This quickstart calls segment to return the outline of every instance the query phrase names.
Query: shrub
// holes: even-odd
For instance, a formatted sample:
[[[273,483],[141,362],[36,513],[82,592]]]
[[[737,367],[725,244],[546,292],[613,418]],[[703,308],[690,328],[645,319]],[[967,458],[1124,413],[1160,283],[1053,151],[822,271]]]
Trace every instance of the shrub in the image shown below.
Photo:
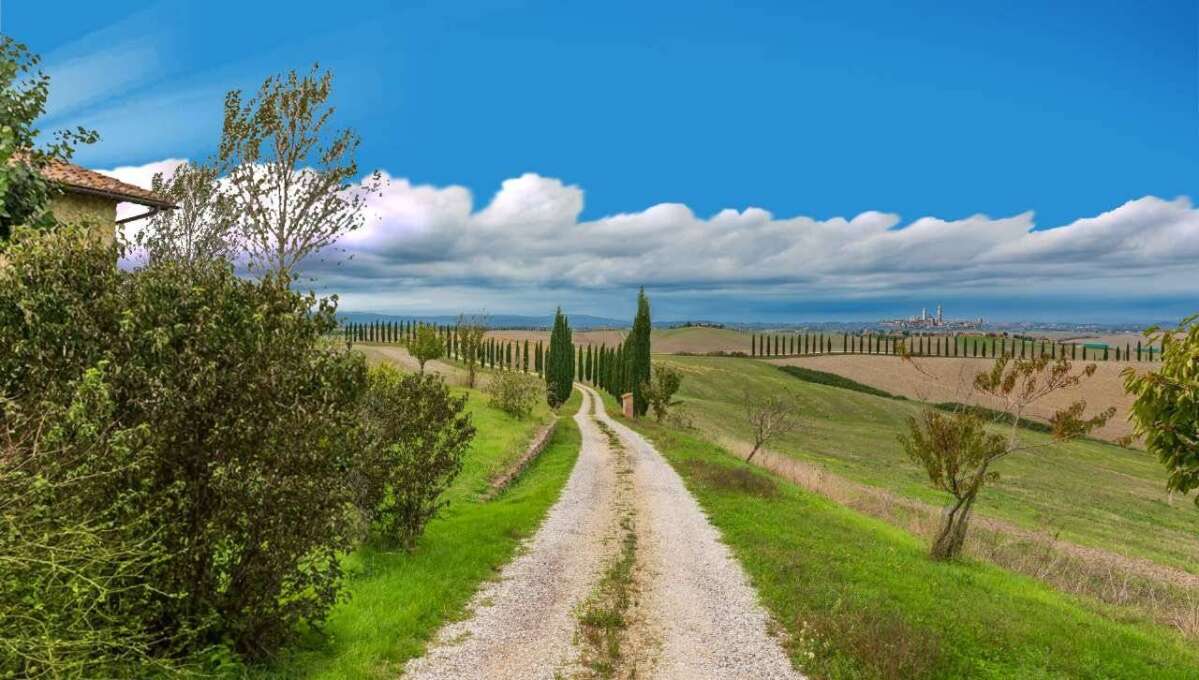
[[[646,381],[642,386],[641,391],[654,414],[657,421],[662,422],[672,407],[680,403],[672,399],[681,386],[682,376],[679,372],[667,366],[656,364],[652,368],[652,380]]]
[[[492,405],[517,418],[525,418],[529,416],[536,403],[542,396],[542,381],[531,375],[513,372],[500,372],[491,376],[484,390],[489,396]]]
[[[367,520],[375,538],[387,544],[411,547],[426,525],[446,503],[439,498],[461,470],[464,456],[475,432],[465,408],[466,397],[453,397],[441,378],[434,375],[403,374],[388,365],[371,368],[368,389],[362,403],[362,425],[353,477],[356,482],[358,506]]]
[[[153,636],[142,624],[158,607],[156,592],[147,587],[146,573],[167,556],[160,542],[138,540],[154,517],[127,510],[141,499],[137,489],[127,489],[119,495],[106,493],[116,487],[111,480],[139,469],[146,462],[146,428],[115,430],[110,426],[113,405],[106,386],[103,366],[89,371],[76,385],[75,395],[66,406],[45,404],[36,416],[18,412],[12,403],[5,403],[5,429],[0,450],[0,677],[133,677],[152,665],[163,674],[178,667],[170,662],[153,662]]]
[[[245,655],[262,655],[278,647],[302,623],[317,625],[338,598],[341,570],[337,555],[351,546],[350,437],[357,429],[359,402],[367,383],[364,360],[322,339],[335,327],[332,304],[290,292],[285,275],[248,282],[221,261],[183,267],[167,262],[129,273],[116,269],[119,251],[75,231],[38,235],[19,229],[0,274],[0,431],[14,444],[3,460],[1,498],[11,498],[24,477],[62,481],[27,501],[29,518],[63,517],[104,531],[88,540],[137,562],[126,570],[120,560],[106,567],[98,584],[119,577],[104,600],[121,615],[88,614],[97,639],[113,634],[155,641],[151,652],[160,657],[180,657],[225,640]],[[61,619],[53,582],[34,580],[26,600],[44,608],[0,611],[0,621],[36,616]],[[89,420],[80,420],[86,395],[106,395]],[[67,541],[73,526],[51,523],[52,541]],[[59,439],[23,436],[36,425]],[[27,562],[32,555],[5,553],[5,562]],[[21,552],[21,544],[9,542],[3,549]],[[70,455],[45,455],[56,448]]]

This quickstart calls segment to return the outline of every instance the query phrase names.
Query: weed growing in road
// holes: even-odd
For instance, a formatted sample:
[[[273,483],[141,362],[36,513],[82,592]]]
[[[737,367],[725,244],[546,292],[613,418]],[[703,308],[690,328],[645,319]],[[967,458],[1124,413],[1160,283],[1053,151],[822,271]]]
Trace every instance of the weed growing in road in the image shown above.
[[[627,454],[619,437],[612,428],[597,419],[596,423],[607,437],[612,450],[618,455],[623,496],[623,514],[620,521],[621,544],[617,559],[607,568],[594,592],[583,605],[578,615],[580,636],[585,644],[581,659],[585,672],[584,677],[613,678],[622,670],[622,642],[629,626],[629,612],[636,589],[637,535],[635,527],[635,512],[627,500],[631,490],[630,475],[632,471],[628,464]]]

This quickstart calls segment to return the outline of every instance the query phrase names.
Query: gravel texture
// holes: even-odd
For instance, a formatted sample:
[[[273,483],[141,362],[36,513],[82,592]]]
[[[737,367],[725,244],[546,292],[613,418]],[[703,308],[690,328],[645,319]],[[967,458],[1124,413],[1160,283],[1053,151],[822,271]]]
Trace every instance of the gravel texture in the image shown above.
[[[778,641],[769,632],[770,617],[760,605],[747,577],[672,467],[642,436],[608,417],[601,409],[596,416],[619,434],[625,444],[633,471],[641,568],[639,608],[644,620],[641,625],[656,634],[658,653],[650,668],[636,677],[671,679],[800,679]]]
[[[552,679],[585,675],[576,638],[577,612],[617,553],[619,510],[632,505],[638,539],[636,597],[624,645],[625,662],[636,667],[619,669],[618,677],[678,679],[800,679],[778,641],[768,631],[770,623],[744,573],[677,474],[647,440],[604,414],[598,395],[584,387],[584,404],[576,418],[583,435],[580,457],[560,497],[525,551],[504,568],[498,580],[485,585],[472,601],[473,615],[467,620],[445,626],[425,657],[407,663],[405,678]],[[625,446],[623,465],[631,470],[631,484],[618,481],[619,459],[594,421],[599,418],[619,435]]]
[[[430,679],[453,678],[489,680],[570,677],[577,673],[578,650],[574,644],[577,607],[587,598],[603,569],[615,555],[617,523],[617,475],[615,458],[590,415],[590,395],[584,395],[584,405],[575,417],[583,436],[579,458],[557,502],[553,505],[541,527],[519,555],[503,569],[498,579],[485,585],[473,599],[471,618],[444,627],[426,655],[407,664],[404,678]]]

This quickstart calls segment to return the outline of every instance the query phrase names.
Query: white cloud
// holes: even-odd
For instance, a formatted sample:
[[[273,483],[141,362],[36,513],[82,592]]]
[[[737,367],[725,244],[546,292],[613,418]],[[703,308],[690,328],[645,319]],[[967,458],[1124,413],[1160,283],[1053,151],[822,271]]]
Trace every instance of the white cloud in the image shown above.
[[[584,193],[579,187],[530,173],[506,181],[485,206],[476,206],[470,191],[462,186],[433,187],[393,177],[381,195],[370,199],[367,225],[338,244],[354,256],[340,265],[313,262],[309,272],[335,291],[399,290],[403,287],[530,290],[551,288],[590,291],[645,285],[661,288],[721,291],[760,289],[776,294],[867,297],[882,295],[974,290],[1035,294],[1050,292],[1195,293],[1199,279],[1199,213],[1186,197],[1169,201],[1147,195],[1110,211],[1054,228],[1037,230],[1032,211],[998,219],[979,214],[958,221],[926,217],[904,224],[898,215],[870,210],[849,218],[778,217],[763,209],[725,210],[704,219],[682,204],[658,204],[641,211],[581,221]],[[153,167],[114,169],[123,178],[150,177]]]

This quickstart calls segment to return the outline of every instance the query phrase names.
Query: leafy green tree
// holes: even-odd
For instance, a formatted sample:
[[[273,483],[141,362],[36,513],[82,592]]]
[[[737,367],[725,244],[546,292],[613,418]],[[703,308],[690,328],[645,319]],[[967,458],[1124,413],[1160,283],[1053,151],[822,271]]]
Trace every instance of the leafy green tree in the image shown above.
[[[1150,348],[1155,340],[1161,348],[1161,365],[1154,371],[1139,373],[1131,366],[1122,372],[1126,391],[1134,397],[1131,416],[1135,434],[1142,439],[1148,452],[1157,456],[1168,471],[1167,488],[1183,495],[1199,487],[1199,315],[1186,318],[1177,328],[1163,330],[1154,327],[1147,332],[1151,337]],[[1199,495],[1194,501],[1199,505]]]
[[[1003,404],[997,423],[1006,427],[1006,433],[992,431],[976,413],[967,409],[947,414],[930,408],[909,419],[909,433],[898,438],[909,457],[924,468],[933,486],[952,495],[950,503],[944,510],[930,550],[932,559],[949,560],[958,556],[963,546],[977,497],[985,485],[999,477],[991,466],[1013,453],[1038,451],[1053,443],[1079,438],[1107,422],[1116,410],[1110,409],[1091,418],[1083,418],[1086,402],[1079,401],[1055,413],[1051,419],[1052,442],[1030,442],[1020,439],[1020,426],[1029,407],[1034,403],[1056,392],[1073,388],[1094,374],[1096,366],[1092,364],[1075,373],[1069,360],[1040,356],[1027,360],[998,358],[990,371],[977,374],[973,389]]]
[[[417,331],[415,339],[409,346],[409,351],[417,360],[419,364],[419,372],[423,374],[427,361],[439,359],[443,356],[445,347],[435,328],[429,325],[422,325]]]
[[[218,152],[237,217],[242,244],[252,262],[265,270],[289,273],[305,259],[332,246],[340,237],[364,225],[366,199],[379,191],[383,180],[377,171],[357,184],[358,166],[355,157],[361,139],[351,130],[326,129],[334,110],[328,103],[332,88],[332,74],[315,66],[304,76],[293,71],[283,77],[273,75],[265,80],[254,97],[244,102],[241,91],[233,90],[226,95],[224,123]]]
[[[44,179],[43,170],[49,165],[70,160],[77,145],[94,143],[99,138],[95,132],[80,128],[55,132],[50,144],[40,145],[43,140],[34,124],[44,113],[51,80],[39,67],[40,58],[30,52],[26,46],[7,36],[0,36],[0,198],[0,243],[8,239],[15,227],[49,228],[58,224],[49,209],[50,199],[59,193],[60,188]]]

